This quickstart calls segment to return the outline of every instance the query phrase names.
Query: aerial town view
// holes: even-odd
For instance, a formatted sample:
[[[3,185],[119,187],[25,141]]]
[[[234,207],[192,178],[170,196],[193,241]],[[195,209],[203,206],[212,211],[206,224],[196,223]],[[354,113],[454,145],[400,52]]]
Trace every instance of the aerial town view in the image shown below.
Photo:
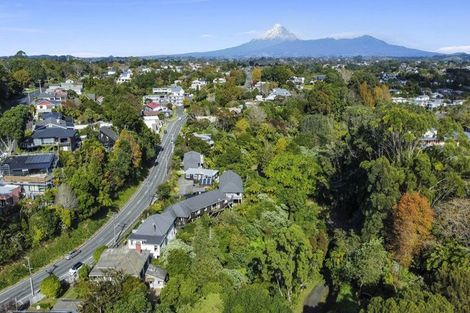
[[[463,0],[372,1],[243,0],[0,0],[0,313],[32,312],[87,313],[470,313],[470,2]]]

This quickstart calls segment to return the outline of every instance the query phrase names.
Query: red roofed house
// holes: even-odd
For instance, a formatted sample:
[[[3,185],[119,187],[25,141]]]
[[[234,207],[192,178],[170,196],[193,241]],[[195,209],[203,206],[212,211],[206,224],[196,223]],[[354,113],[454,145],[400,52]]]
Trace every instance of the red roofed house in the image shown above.
[[[37,102],[35,106],[36,110],[36,116],[38,116],[43,113],[48,113],[52,112],[52,109],[55,108],[55,104],[48,100],[41,100]]]
[[[16,185],[0,184],[0,211],[7,207],[10,207],[14,205],[19,201],[21,192],[21,187]]]

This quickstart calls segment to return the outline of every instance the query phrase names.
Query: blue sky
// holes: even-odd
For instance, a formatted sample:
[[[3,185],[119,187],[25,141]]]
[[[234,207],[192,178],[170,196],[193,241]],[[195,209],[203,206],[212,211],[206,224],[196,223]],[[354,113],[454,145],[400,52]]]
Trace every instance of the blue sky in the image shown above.
[[[0,55],[10,55],[21,49],[30,55],[39,54],[70,54],[78,56],[114,56],[145,55],[206,51],[234,46],[248,41],[259,36],[274,24],[278,22],[304,40],[328,37],[346,38],[369,34],[388,42],[426,50],[451,52],[462,51],[470,52],[470,0],[396,0],[390,1],[357,0],[353,1],[341,0],[281,0],[118,0],[0,0]]]

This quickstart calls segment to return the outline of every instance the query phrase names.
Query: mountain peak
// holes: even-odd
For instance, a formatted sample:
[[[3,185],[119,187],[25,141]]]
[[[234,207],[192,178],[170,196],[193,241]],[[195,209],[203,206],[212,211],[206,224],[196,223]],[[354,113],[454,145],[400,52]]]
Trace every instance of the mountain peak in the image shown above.
[[[297,36],[289,31],[284,27],[280,24],[275,24],[272,28],[265,32],[264,35],[259,39],[266,40],[298,40]]]

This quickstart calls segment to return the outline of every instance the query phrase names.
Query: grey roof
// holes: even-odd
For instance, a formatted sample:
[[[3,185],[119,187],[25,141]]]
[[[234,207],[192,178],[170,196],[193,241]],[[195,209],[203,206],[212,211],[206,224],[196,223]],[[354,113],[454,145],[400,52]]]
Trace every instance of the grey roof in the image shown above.
[[[132,276],[139,277],[149,258],[150,252],[144,250],[139,253],[136,250],[124,248],[115,248],[113,249],[108,249],[103,252],[99,260],[90,273],[90,277],[96,277],[105,276],[107,271],[114,270],[123,272]]]
[[[56,156],[52,153],[47,153],[45,154],[39,154],[25,155],[11,156],[6,158],[2,165],[3,166],[8,166],[10,171],[35,170],[45,170],[53,167],[56,161]]]
[[[74,137],[77,133],[77,131],[73,129],[67,129],[56,127],[52,127],[48,128],[44,128],[40,129],[34,131],[32,138],[69,138]]]
[[[44,118],[43,116],[43,120],[37,121],[35,124],[36,129],[43,128],[51,127],[68,128],[72,128],[75,126],[70,118],[64,118],[66,119],[50,117]]]
[[[153,277],[158,278],[162,280],[165,280],[168,274],[166,270],[161,267],[157,266],[155,266],[152,264],[150,264],[146,272],[146,275]]]
[[[58,299],[51,312],[58,312],[77,313],[79,312],[79,308],[82,301],[80,300],[59,299]]]
[[[189,151],[184,154],[183,161],[183,167],[185,171],[190,168],[196,168],[200,167],[200,163],[201,163],[203,157],[202,156],[200,153],[193,151]]]
[[[44,112],[40,114],[40,118],[43,120],[52,119],[63,119],[65,118],[62,113],[58,112]]]
[[[292,94],[289,91],[283,88],[275,88],[273,89],[271,94],[273,95],[280,96],[289,96]]]
[[[129,237],[131,239],[139,239],[144,241],[150,244],[161,244],[165,238],[168,232],[175,222],[175,217],[170,211],[164,210],[166,211],[160,214],[155,214],[148,217]]]
[[[115,141],[119,138],[118,134],[111,129],[111,128],[107,126],[104,126],[100,127],[100,132],[101,132],[108,137],[114,140]]]
[[[242,193],[243,191],[243,183],[241,177],[233,171],[229,170],[230,171],[226,171],[220,176],[219,181],[219,189],[224,193]]]
[[[218,189],[216,189],[187,199],[167,208],[177,217],[184,218],[189,218],[192,213],[196,212],[201,209],[205,208],[218,203],[226,199],[225,194]]]

